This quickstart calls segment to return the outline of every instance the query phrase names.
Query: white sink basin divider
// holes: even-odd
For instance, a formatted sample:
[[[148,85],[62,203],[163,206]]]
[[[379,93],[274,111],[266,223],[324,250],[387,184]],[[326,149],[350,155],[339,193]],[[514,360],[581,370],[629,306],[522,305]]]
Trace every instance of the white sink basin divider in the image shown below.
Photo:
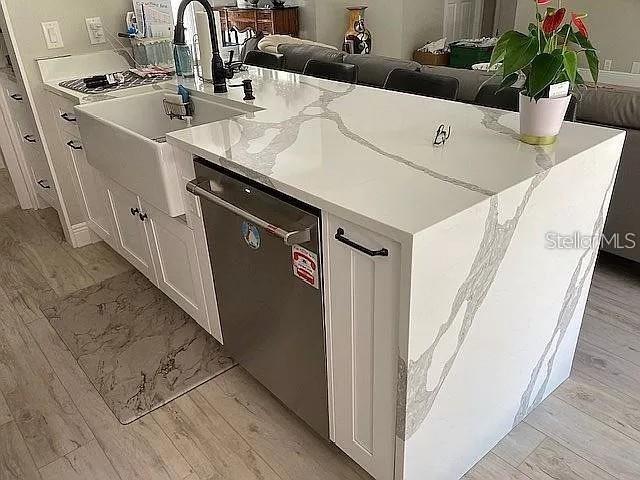
[[[108,177],[137,194],[154,206],[173,217],[185,214],[179,179],[171,147],[164,139],[167,133],[188,128],[184,120],[170,119],[164,112],[163,101],[166,90],[145,93],[76,106],[80,131],[88,163]],[[192,96],[194,111],[193,125],[201,125],[227,119],[245,112]]]

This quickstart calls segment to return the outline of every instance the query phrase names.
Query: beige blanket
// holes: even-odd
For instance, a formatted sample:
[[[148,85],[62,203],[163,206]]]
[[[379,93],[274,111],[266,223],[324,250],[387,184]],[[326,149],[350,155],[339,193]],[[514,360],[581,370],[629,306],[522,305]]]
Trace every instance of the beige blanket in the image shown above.
[[[312,45],[334,49],[338,50],[336,47],[312,41],[284,35],[268,35],[258,42],[258,49],[261,51],[274,54],[278,53],[278,46],[282,44],[299,44]]]

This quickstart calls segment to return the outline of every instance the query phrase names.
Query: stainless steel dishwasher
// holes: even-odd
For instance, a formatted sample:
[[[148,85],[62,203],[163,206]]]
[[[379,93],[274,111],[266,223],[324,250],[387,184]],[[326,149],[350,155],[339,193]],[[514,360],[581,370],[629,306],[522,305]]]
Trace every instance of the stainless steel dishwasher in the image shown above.
[[[195,165],[197,179],[188,184],[187,189],[200,197],[214,279],[225,350],[282,402],[322,436],[328,439],[328,400],[323,306],[319,211],[222,168],[196,158]]]

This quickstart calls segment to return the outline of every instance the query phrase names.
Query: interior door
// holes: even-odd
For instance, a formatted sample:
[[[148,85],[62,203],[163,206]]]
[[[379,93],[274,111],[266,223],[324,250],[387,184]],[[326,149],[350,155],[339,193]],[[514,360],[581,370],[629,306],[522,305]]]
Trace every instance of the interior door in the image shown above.
[[[444,30],[446,38],[449,42],[462,39],[474,38],[477,34],[476,28],[477,12],[482,4],[481,0],[445,0]]]

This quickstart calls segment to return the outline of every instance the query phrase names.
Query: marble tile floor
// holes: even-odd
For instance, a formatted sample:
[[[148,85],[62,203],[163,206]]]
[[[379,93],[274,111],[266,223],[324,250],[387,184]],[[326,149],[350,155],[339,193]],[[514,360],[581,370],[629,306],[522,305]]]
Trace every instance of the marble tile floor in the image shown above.
[[[20,211],[5,170],[0,170],[0,478],[10,480],[146,479],[207,480],[215,479],[334,480],[371,478],[337,449],[323,442],[240,368],[232,369],[127,426],[118,422],[54,329],[36,306],[131,270],[130,265],[102,243],[75,250],[65,243],[55,210],[47,209],[35,212]],[[597,266],[572,377],[465,476],[466,480],[630,480],[640,479],[640,269],[604,255]]]
[[[136,270],[123,273],[48,304],[41,305],[41,310],[117,418],[123,424],[130,423],[230,369],[237,364],[225,352],[221,344],[205,331],[142,274]]]

